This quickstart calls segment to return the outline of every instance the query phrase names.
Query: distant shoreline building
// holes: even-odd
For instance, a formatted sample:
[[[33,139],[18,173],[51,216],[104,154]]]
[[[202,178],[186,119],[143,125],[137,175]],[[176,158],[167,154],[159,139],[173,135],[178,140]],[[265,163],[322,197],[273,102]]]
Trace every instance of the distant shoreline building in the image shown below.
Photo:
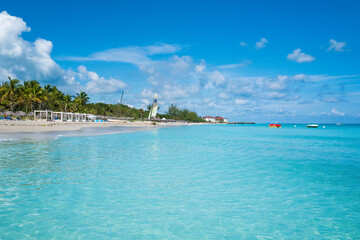
[[[204,120],[208,122],[219,123],[228,123],[228,118],[224,118],[220,116],[212,117],[214,116],[206,116],[202,118],[204,119]]]

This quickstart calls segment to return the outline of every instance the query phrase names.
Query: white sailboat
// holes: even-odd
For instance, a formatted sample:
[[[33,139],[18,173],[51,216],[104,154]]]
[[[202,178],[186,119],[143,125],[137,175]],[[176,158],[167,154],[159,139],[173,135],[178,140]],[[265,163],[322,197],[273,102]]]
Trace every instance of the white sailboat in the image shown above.
[[[149,124],[157,125],[156,124],[155,122],[151,122],[151,118],[156,118],[158,107],[158,103],[157,96],[156,92],[153,99],[153,103],[149,113],[148,121],[144,121],[144,123]]]

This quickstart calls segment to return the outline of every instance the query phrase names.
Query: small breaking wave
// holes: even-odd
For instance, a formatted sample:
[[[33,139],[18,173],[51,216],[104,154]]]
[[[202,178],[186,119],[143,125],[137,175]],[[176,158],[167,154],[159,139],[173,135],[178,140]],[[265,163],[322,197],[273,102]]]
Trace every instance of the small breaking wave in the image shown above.
[[[14,141],[17,139],[11,138],[0,138],[0,142],[7,142]]]
[[[61,134],[57,135],[54,139],[56,140],[64,136]]]

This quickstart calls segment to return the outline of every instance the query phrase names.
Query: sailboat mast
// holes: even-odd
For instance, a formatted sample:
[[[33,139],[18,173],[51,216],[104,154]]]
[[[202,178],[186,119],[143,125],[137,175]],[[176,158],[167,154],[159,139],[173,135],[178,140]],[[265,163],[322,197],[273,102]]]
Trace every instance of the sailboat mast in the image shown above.
[[[124,91],[122,91],[121,97],[118,108],[118,114],[120,118],[120,109],[123,97]]]
[[[120,102],[119,104],[121,105],[124,93],[124,91],[122,91]]]

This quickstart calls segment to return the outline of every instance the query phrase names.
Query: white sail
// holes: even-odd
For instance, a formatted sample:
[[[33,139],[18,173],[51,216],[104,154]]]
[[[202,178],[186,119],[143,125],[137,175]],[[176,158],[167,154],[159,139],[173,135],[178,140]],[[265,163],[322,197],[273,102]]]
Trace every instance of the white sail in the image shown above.
[[[156,117],[158,106],[157,94],[155,93],[153,101],[152,107],[149,113],[149,120],[151,117],[156,118]]]

